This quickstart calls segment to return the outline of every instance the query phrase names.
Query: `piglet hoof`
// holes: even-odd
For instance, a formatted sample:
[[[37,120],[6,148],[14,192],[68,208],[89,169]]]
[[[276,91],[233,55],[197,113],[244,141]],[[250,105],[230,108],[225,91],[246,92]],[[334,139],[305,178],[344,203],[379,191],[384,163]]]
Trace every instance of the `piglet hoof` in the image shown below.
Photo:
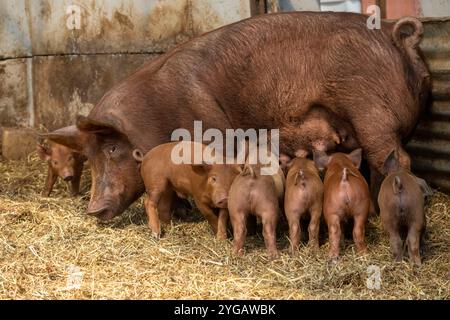
[[[160,233],[158,232],[152,232],[152,236],[155,240],[159,240],[160,238]]]
[[[289,249],[289,253],[291,256],[295,256],[298,252],[299,250],[299,246],[290,246]]]
[[[238,257],[242,257],[244,254],[244,250],[242,248],[238,249],[239,248],[233,248],[233,254]]]
[[[41,194],[41,196],[45,197],[49,197],[50,196],[50,192],[46,191],[42,191]]]
[[[278,251],[272,251],[274,252],[269,252],[268,255],[268,259],[269,261],[273,261],[279,258],[279,254]]]
[[[319,251],[319,244],[316,242],[310,242],[308,243],[308,247],[309,247],[311,251],[315,252]]]
[[[358,255],[365,255],[369,252],[368,251],[367,247],[363,246],[365,247],[358,248],[357,251]]]
[[[330,258],[328,261],[328,266],[332,266],[330,267],[337,265],[338,263],[338,259],[336,258]]]
[[[327,263],[328,263],[329,266],[333,266],[337,265],[338,261],[338,257],[336,256],[330,256]]]
[[[421,267],[422,265],[421,259],[419,258],[412,258],[414,259],[409,259],[411,260],[410,262],[411,266],[416,267]]]
[[[218,232],[216,236],[217,240],[227,240],[227,233],[225,232]]]
[[[394,261],[398,263],[402,262],[403,260],[403,255],[399,254],[399,255],[394,256]]]

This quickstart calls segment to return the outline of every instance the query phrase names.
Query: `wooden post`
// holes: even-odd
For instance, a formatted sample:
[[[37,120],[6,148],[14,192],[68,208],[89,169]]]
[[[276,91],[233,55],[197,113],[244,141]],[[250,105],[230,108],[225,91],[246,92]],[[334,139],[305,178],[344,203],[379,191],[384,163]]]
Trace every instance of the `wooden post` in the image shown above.
[[[376,5],[380,7],[381,13],[381,18],[384,19],[387,17],[387,13],[386,8],[387,8],[386,3],[387,0],[376,0]]]

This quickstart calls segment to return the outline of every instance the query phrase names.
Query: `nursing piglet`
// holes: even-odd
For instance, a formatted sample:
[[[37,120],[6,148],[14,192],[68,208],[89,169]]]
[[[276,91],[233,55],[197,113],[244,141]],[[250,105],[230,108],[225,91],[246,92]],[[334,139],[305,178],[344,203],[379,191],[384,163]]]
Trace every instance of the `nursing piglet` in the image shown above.
[[[401,261],[403,258],[403,240],[405,240],[408,249],[410,264],[421,266],[420,246],[425,231],[426,223],[426,219],[424,211],[424,200],[425,196],[431,195],[431,190],[427,185],[425,181],[415,176],[409,171],[404,169],[399,166],[398,157],[394,149],[384,163],[384,169],[386,176],[382,183],[378,197],[378,202],[380,209],[380,214],[383,227],[389,236],[390,240],[391,250],[396,261]]]
[[[362,155],[361,149],[356,149],[351,154],[335,153],[329,156],[323,152],[314,152],[314,159],[316,164],[319,169],[326,169],[324,181],[324,198],[323,209],[324,217],[328,227],[330,247],[329,252],[330,259],[335,262],[339,255],[339,247],[343,223],[351,219],[354,221],[353,233],[353,237],[356,247],[357,253],[363,253],[367,250],[364,239],[365,235],[365,227],[369,211],[370,203],[370,198],[368,184],[358,169],[361,163]]]

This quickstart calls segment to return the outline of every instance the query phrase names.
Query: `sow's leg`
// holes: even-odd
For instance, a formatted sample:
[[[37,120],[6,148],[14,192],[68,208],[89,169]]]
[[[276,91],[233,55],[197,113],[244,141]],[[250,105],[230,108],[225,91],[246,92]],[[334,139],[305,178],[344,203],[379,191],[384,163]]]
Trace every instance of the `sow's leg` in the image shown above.
[[[53,170],[49,165],[48,170],[48,172],[45,183],[42,193],[43,196],[48,197],[52,191],[54,185],[58,177],[56,173],[55,174]]]
[[[370,214],[376,214],[380,212],[380,210],[378,202],[378,196],[382,181],[383,181],[383,176],[375,167],[371,166],[370,167],[370,194],[372,203],[371,210]]]
[[[360,144],[369,163],[372,169],[374,169],[379,173],[384,172],[384,163],[390,153],[394,150],[398,151],[400,166],[409,171],[411,166],[409,156],[402,146],[400,136],[389,133],[394,131],[389,126],[380,124],[378,126],[367,124],[368,118],[366,122],[361,120],[354,123],[355,130],[357,133]]]

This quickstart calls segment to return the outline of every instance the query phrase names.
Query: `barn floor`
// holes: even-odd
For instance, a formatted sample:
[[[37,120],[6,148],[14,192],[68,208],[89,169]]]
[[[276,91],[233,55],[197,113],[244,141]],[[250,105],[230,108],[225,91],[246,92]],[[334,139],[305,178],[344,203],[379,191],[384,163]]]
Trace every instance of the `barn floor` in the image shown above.
[[[286,235],[281,236],[278,244],[282,251],[281,258],[273,262],[267,262],[261,235],[247,238],[245,257],[238,258],[231,255],[231,242],[216,241],[206,223],[195,214],[188,220],[176,220],[165,229],[165,236],[158,242],[150,238],[141,200],[121,216],[108,223],[100,223],[84,214],[88,199],[88,181],[83,181],[84,195],[80,198],[68,198],[65,184],[59,182],[51,198],[41,198],[40,192],[46,173],[46,166],[33,155],[25,162],[12,162],[0,161],[0,299],[248,299],[450,299],[450,198],[437,192],[427,207],[428,233],[423,267],[411,268],[407,262],[392,263],[387,240],[382,234],[378,217],[371,217],[366,235],[370,253],[362,258],[354,255],[352,242],[347,240],[340,262],[334,266],[328,266],[326,256],[328,245],[324,244],[317,254],[304,247],[296,257],[288,256]],[[381,269],[381,289],[369,289],[366,284],[371,264]]]

